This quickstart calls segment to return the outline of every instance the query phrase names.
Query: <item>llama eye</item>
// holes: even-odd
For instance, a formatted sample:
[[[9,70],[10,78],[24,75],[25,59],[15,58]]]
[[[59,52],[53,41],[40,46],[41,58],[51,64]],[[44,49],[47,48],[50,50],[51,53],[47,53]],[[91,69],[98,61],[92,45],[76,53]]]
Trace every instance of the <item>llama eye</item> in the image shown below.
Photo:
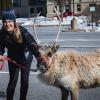
[[[53,55],[51,54],[53,53],[49,52],[46,54],[50,57]]]

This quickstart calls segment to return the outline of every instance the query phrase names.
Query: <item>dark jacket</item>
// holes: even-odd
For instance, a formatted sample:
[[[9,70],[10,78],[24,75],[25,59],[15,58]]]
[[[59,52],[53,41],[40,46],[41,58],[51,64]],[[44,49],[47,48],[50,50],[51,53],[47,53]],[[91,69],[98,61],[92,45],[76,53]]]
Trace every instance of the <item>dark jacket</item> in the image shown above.
[[[24,27],[20,26],[19,27],[20,31],[22,35],[22,41],[24,42],[20,43],[18,43],[11,37],[12,36],[8,34],[6,30],[3,29],[3,31],[1,28],[0,33],[0,54],[3,55],[5,51],[5,47],[7,48],[8,56],[12,59],[20,63],[25,63],[31,60],[33,56],[32,57],[33,53],[35,57],[38,57],[40,55],[37,48],[37,44],[32,35],[30,34],[29,33]]]

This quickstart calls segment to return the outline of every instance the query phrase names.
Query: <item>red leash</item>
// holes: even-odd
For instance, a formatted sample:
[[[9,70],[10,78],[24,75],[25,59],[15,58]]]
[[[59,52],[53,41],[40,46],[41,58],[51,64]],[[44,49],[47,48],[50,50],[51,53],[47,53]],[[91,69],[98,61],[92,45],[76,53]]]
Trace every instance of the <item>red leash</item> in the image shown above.
[[[0,70],[2,70],[4,65],[4,61],[2,62],[0,62]]]
[[[4,56],[4,61],[2,62],[0,64],[0,70],[2,70],[4,65],[4,62],[5,60],[9,61],[19,67],[23,69],[25,69],[25,67],[23,65],[19,64],[15,61],[6,56]]]

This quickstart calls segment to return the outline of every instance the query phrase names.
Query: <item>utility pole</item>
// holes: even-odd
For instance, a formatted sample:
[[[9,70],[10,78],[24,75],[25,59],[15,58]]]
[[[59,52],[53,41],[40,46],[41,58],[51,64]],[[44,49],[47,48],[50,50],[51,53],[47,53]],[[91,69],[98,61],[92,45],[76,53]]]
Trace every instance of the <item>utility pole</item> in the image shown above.
[[[96,10],[92,11],[92,32],[93,30],[93,24],[94,12]],[[94,4],[94,0],[93,1],[93,8],[95,5]],[[95,9],[95,8],[94,7],[94,9]]]
[[[75,10],[74,4],[74,0],[73,1],[73,19],[74,17],[74,11],[75,13],[74,8]]]
[[[95,6],[94,0],[92,1],[94,2],[89,5],[90,7],[91,16],[92,28],[92,32],[93,30],[93,21],[95,9],[96,4]]]
[[[75,12],[75,0],[72,0],[72,9],[73,7],[72,12],[73,19],[71,21],[71,28],[72,30],[76,30],[77,26],[77,21],[75,17],[74,18]]]

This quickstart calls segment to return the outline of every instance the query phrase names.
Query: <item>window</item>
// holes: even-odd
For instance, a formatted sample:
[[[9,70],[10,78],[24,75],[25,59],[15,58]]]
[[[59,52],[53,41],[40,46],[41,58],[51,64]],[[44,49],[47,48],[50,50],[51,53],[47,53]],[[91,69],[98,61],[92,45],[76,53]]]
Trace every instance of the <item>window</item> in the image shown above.
[[[37,0],[38,3],[46,3],[46,0]]]
[[[66,5],[65,7],[65,11],[68,12],[69,12],[69,5]]]
[[[30,6],[37,5],[42,5],[46,4],[46,0],[29,0],[29,4]]]
[[[54,6],[56,10],[57,10],[57,6]],[[53,9],[54,14],[55,12],[55,10]]]
[[[39,2],[45,2],[47,0],[36,0]]]
[[[77,4],[77,11],[81,11],[81,4]]]
[[[37,9],[37,13],[40,13],[40,17],[43,13],[43,7],[38,7]]]
[[[21,0],[13,0],[13,6],[16,7],[21,7]]]
[[[30,14],[33,14],[34,12],[34,8],[30,8]]]
[[[29,0],[29,5],[32,6],[36,4],[36,1],[34,0]]]

